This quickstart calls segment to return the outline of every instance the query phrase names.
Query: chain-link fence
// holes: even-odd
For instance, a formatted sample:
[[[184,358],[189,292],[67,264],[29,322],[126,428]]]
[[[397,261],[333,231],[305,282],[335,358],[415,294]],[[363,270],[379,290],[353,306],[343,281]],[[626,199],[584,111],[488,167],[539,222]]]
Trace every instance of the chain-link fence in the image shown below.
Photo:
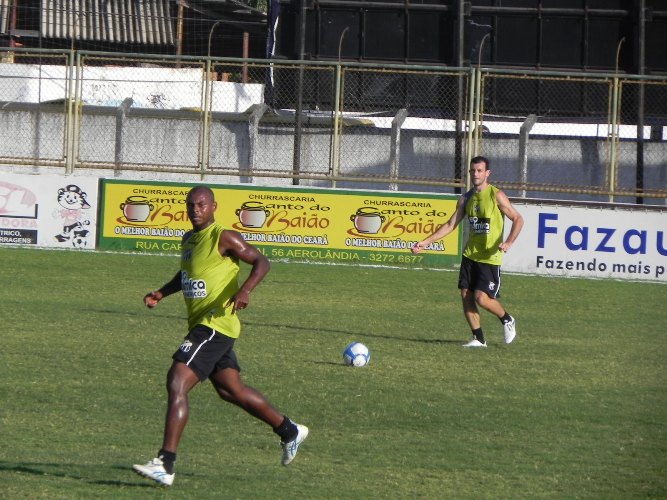
[[[611,146],[609,120],[609,105],[613,81],[607,78],[593,78],[488,72],[482,72],[479,97],[482,134],[477,147],[495,160],[494,177],[496,183],[523,195],[534,196],[536,191],[553,191],[575,195],[593,195],[609,193],[609,167]]]
[[[480,72],[479,115],[482,131],[477,150],[486,150],[495,160],[494,178],[498,184],[520,196],[536,196],[540,192],[552,192],[574,199],[608,199],[618,201],[631,201],[643,197],[658,200],[665,197],[667,165],[667,79],[654,79],[597,75],[586,76],[566,74],[504,72],[487,70]]]
[[[463,127],[469,74],[464,72],[420,69],[369,68],[360,66],[343,68],[341,89],[342,115],[350,118],[339,131],[340,150],[332,170],[343,177],[364,180],[383,180],[392,189],[410,189],[410,185],[428,185],[435,182],[440,186],[459,188],[464,184],[463,151],[464,138]]]
[[[615,161],[612,165],[614,178],[612,186],[617,193],[628,192],[636,192],[640,195],[650,197],[657,192],[664,192],[667,187],[667,90],[665,81],[655,81],[636,78],[623,78],[618,83],[619,102],[616,121],[619,125],[619,133],[615,135]]]
[[[59,54],[39,53],[30,64],[21,64],[16,62],[12,53],[0,53],[0,164],[15,164],[29,167],[43,165],[64,166],[66,157],[68,102],[73,80],[68,73],[72,66],[69,54]]]
[[[491,159],[492,180],[512,196],[602,201],[665,203],[667,199],[667,78],[443,67],[348,63],[196,58],[58,51],[23,52],[15,49],[0,62],[0,165],[24,169],[64,168],[66,173],[88,169],[224,176],[224,182],[287,182],[300,185],[411,191],[460,192],[468,187],[467,167],[470,157],[481,154]]]
[[[106,56],[89,55],[84,53],[78,59],[76,70],[75,102],[80,103],[73,128],[77,133],[74,145],[74,168],[80,166],[121,169],[174,168],[197,171],[202,163],[204,95],[205,91],[204,62],[192,62],[186,67],[178,60],[128,59],[110,59]]]

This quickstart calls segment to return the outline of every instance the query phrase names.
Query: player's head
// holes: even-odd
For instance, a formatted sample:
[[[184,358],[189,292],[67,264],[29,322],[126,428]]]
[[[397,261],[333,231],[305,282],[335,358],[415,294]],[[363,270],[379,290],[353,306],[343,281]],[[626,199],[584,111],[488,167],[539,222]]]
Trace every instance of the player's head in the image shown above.
[[[215,197],[213,192],[211,188],[205,185],[200,185],[192,187],[187,196],[189,197],[198,194],[202,194],[210,199],[211,202],[215,202]]]
[[[484,170],[489,170],[490,166],[489,160],[486,157],[482,156],[477,156],[473,158],[472,158],[470,163],[472,168],[473,165],[483,164],[484,166]]]
[[[200,185],[192,188],[188,193],[186,199],[186,207],[188,216],[192,224],[195,229],[202,229],[214,222],[214,213],[217,207],[213,191],[207,186]]]
[[[472,185],[477,190],[481,190],[485,188],[487,184],[490,173],[488,159],[482,156],[477,156],[471,160],[469,172]]]

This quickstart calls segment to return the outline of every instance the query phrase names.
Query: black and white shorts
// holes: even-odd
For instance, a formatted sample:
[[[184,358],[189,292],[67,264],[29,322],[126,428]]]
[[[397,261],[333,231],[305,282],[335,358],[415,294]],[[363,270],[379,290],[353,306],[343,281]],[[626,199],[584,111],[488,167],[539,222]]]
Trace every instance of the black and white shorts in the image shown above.
[[[500,266],[489,264],[476,262],[464,256],[461,263],[458,285],[459,289],[479,290],[484,292],[491,298],[496,299],[500,297]]]
[[[188,333],[177,351],[173,354],[172,358],[189,366],[197,375],[201,382],[224,368],[232,368],[240,372],[241,370],[235,353],[233,349],[235,339],[227,336],[209,327],[197,325]]]

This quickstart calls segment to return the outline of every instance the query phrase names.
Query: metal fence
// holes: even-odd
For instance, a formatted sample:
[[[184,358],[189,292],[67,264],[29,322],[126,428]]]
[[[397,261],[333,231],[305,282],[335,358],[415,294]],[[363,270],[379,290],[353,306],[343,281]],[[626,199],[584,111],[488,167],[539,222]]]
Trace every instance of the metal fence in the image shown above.
[[[512,196],[657,204],[667,203],[667,78],[620,75],[352,63],[194,58],[60,51],[20,51],[0,51],[0,166],[37,171],[59,169],[68,174],[85,168],[130,175],[134,172],[220,176],[240,182],[288,182],[292,184],[413,191],[460,192],[468,187],[467,166],[471,157],[481,154],[491,159],[493,182]]]

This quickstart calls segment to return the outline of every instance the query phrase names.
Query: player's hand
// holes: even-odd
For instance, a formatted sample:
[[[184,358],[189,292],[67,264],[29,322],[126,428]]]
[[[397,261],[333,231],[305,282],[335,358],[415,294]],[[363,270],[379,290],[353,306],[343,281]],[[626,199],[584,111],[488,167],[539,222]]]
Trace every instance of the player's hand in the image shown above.
[[[240,289],[235,295],[230,298],[226,305],[226,307],[232,306],[232,313],[235,313],[240,310],[244,309],[248,306],[249,302],[249,292],[244,291]]]
[[[163,297],[163,293],[158,290],[156,291],[152,291],[147,294],[144,298],[144,304],[149,308],[154,308]]]
[[[411,251],[413,254],[417,254],[421,252],[423,250],[424,246],[421,242],[417,242],[411,247]]]
[[[504,252],[508,252],[512,245],[512,243],[506,242],[504,242],[499,245],[499,249]]]

